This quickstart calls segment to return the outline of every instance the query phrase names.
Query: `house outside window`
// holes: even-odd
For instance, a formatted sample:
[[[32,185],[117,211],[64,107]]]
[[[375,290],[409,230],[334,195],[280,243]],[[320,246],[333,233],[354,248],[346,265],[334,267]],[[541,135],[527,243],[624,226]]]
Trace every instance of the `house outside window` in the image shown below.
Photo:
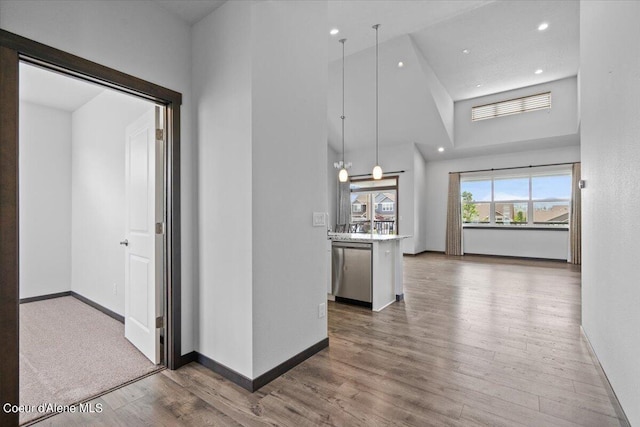
[[[350,224],[357,225],[356,230],[367,233],[371,232],[381,234],[398,234],[398,228],[397,212],[398,206],[398,176],[390,176],[380,180],[366,179],[355,179],[350,181],[351,205],[351,217]]]

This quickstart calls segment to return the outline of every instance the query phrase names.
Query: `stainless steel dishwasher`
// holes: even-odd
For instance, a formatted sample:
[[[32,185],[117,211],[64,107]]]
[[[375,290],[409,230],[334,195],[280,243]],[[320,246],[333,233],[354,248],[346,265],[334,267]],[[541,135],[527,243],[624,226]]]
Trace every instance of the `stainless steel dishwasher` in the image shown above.
[[[369,243],[343,242],[334,241],[332,244],[332,292],[338,302],[343,302],[372,307],[372,245]]]

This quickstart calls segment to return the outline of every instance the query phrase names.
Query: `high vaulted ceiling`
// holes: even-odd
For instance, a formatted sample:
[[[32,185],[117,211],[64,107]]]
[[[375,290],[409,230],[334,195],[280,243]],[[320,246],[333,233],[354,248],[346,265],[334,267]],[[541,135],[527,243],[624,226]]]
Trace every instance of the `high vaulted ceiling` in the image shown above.
[[[454,1],[410,0],[333,0],[328,2],[329,12],[329,29],[337,28],[340,32],[333,39],[347,38],[349,45],[348,52],[352,53],[361,51],[375,45],[375,33],[371,27],[375,24],[381,24],[379,31],[379,42],[383,43],[396,37],[413,33],[435,24],[442,22],[491,2],[486,0],[458,0]],[[330,60],[340,59],[341,52],[330,46],[329,54]]]
[[[454,101],[510,90],[577,75],[579,59],[579,3],[575,1],[502,1],[488,4],[411,34],[420,50]],[[537,27],[544,22],[549,23],[549,29],[540,32]],[[533,73],[538,69],[542,69],[544,73],[537,75]],[[463,53],[464,48],[469,50],[468,54]]]
[[[470,1],[358,1],[329,2],[330,20],[334,19],[340,32],[334,36],[328,36],[330,57],[341,58],[342,47],[337,41],[345,36],[346,66],[346,121],[345,138],[348,151],[370,147],[375,137],[375,32],[365,20],[381,24],[379,35],[380,146],[415,143],[427,159],[440,146],[447,148],[447,157],[454,155],[450,149],[455,147],[452,109],[455,102],[549,82],[577,75],[579,62],[579,3],[575,1],[522,1]],[[341,151],[341,59],[330,60],[328,109],[329,143],[336,151]],[[526,144],[503,144],[500,149],[522,150]],[[576,144],[577,133],[564,139],[562,144]],[[527,149],[536,148],[537,141],[527,141]],[[492,149],[488,147],[473,154],[489,154]],[[548,23],[548,28],[542,32],[537,29],[541,23]],[[540,148],[551,145],[549,141],[540,141]],[[397,67],[400,60],[405,65],[401,68]]]
[[[329,143],[335,150],[340,150],[341,81],[340,76],[342,50],[338,40],[346,37],[347,71],[347,150],[355,150],[369,146],[374,137],[375,32],[370,26],[380,23],[380,145],[392,145],[416,142],[425,156],[447,139],[453,144],[453,122],[446,105],[458,101],[552,81],[577,74],[579,59],[579,2],[572,0],[528,0],[506,1],[466,0],[444,1],[420,0],[332,0],[328,2],[329,16],[326,29],[329,51],[329,80],[328,111]],[[194,24],[224,4],[225,0],[153,0],[189,25]],[[60,108],[72,110],[85,99],[83,94],[74,99],[70,95],[63,98],[52,96],[50,101]],[[544,31],[538,31],[538,25],[546,21],[550,27]],[[331,28],[337,28],[341,31],[335,36],[328,35]],[[576,143],[576,136],[569,135],[566,143]],[[28,88],[20,92],[24,99],[29,99]],[[400,60],[404,63],[403,69],[396,66]],[[535,147],[537,141],[530,141],[528,146]],[[536,69],[544,70],[541,74],[533,74]]]
[[[346,38],[346,56],[375,46],[375,32],[370,26],[380,23],[379,40],[381,44],[398,36],[409,35],[454,100],[466,99],[577,75],[579,40],[579,1],[557,0],[479,1],[471,0],[449,1],[366,1],[338,0],[329,2],[329,29],[336,28],[341,32],[329,38],[329,54],[331,62],[341,58],[341,49],[336,40]],[[549,22],[549,29],[541,32],[536,29],[541,22]],[[389,60],[402,61],[401,55],[391,55]],[[540,76],[533,73],[536,69],[545,70]],[[466,48],[470,53],[463,53]]]

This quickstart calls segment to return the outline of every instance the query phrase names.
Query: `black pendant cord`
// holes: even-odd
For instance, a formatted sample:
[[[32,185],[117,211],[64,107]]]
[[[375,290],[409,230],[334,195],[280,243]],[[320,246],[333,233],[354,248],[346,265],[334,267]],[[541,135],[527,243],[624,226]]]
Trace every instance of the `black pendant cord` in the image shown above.
[[[378,53],[378,29],[381,24],[377,24],[373,26],[376,32],[376,165],[379,165],[378,155],[379,139],[379,130],[378,132],[379,127],[378,123],[379,111],[379,101],[378,99],[379,95],[378,91],[379,91],[378,85],[379,87],[378,66],[379,68],[378,62],[379,64]]]
[[[342,127],[342,158],[343,168],[346,168],[345,157],[345,144],[344,140],[345,110],[345,45],[346,39],[342,39],[338,41],[342,44],[342,113],[341,117]]]

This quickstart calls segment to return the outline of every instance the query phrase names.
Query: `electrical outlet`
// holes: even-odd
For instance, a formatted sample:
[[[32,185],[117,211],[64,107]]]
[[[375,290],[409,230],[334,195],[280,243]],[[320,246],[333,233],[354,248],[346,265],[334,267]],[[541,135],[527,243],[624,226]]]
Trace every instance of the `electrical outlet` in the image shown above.
[[[113,294],[116,295],[117,295],[117,284],[115,283],[113,283]]]
[[[326,303],[320,303],[318,307],[318,318],[324,318],[326,315]]]

